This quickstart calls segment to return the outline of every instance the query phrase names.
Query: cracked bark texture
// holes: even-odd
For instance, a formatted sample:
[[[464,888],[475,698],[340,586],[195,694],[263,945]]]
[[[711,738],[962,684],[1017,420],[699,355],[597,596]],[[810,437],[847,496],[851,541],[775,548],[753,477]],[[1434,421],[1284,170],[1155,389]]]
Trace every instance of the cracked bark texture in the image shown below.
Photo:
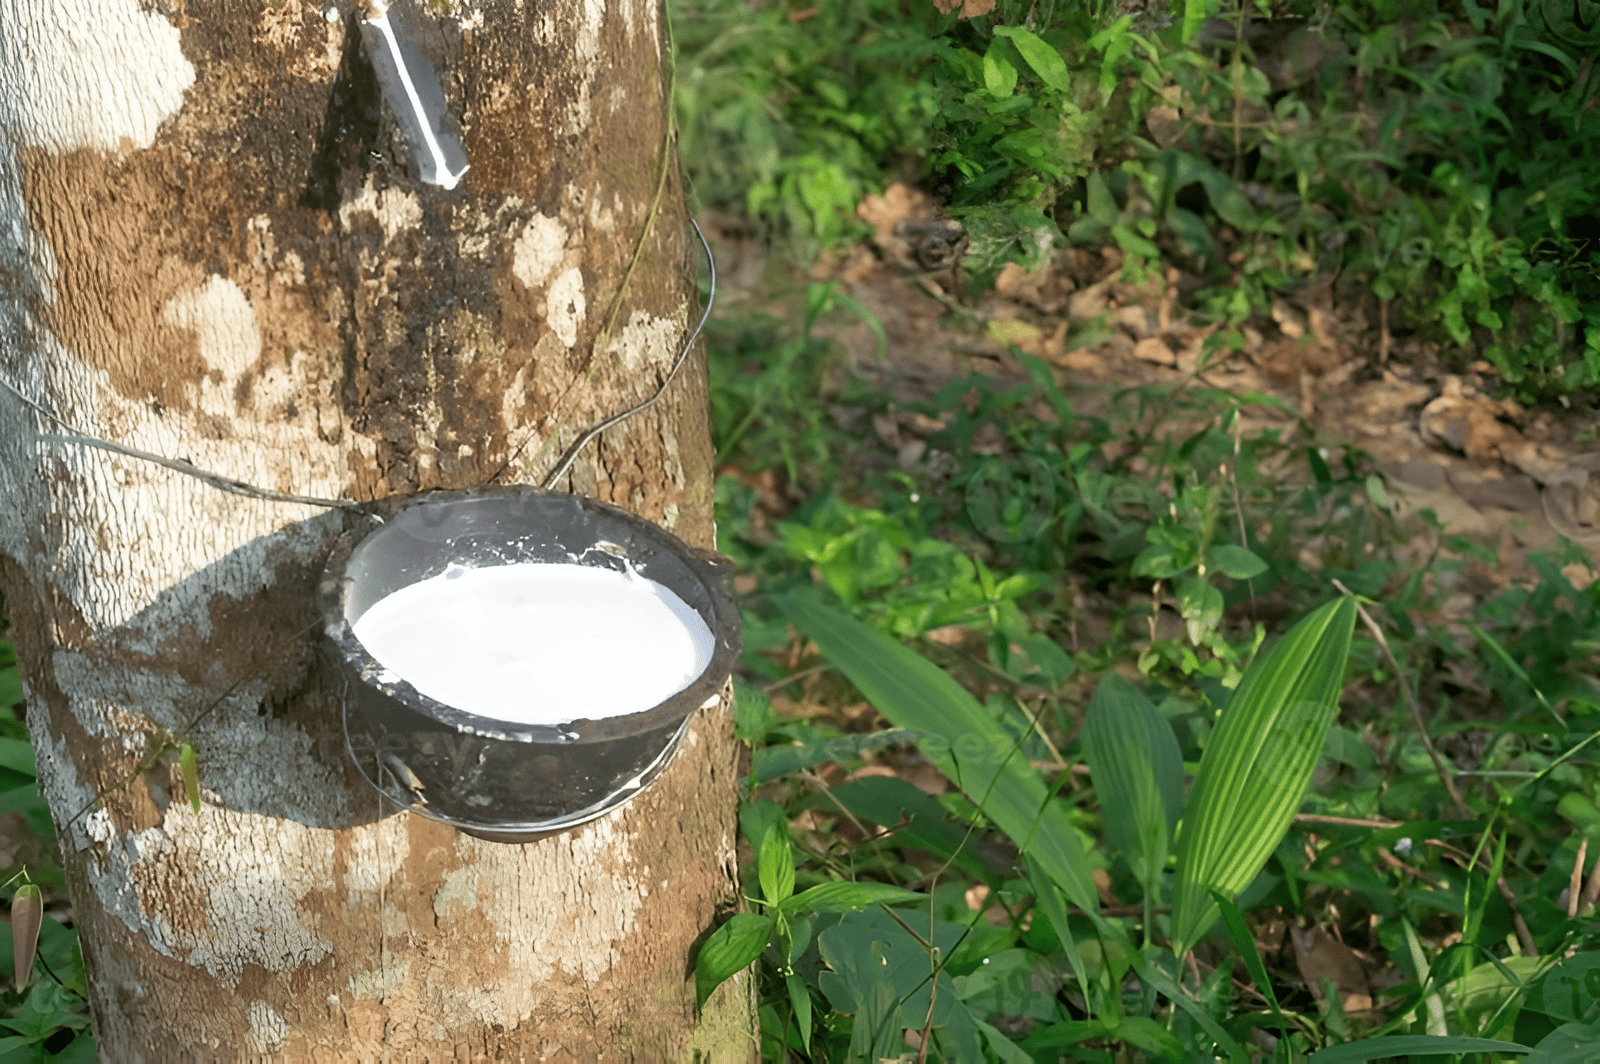
[[[666,129],[660,9],[644,0],[401,0],[391,10],[438,69],[472,163],[463,185],[449,192],[419,183],[362,49],[352,0],[0,0],[0,371],[83,430],[273,489],[364,500],[501,481],[536,482],[579,430],[653,392],[696,306],[693,255]],[[565,835],[521,846],[486,843],[384,808],[345,765],[332,678],[313,634],[312,586],[342,519],[338,513],[234,497],[167,470],[46,437],[57,431],[9,395],[0,395],[0,582],[18,646],[43,789],[57,821],[89,971],[96,1033],[104,1060],[444,1061],[750,1059],[753,1023],[748,982],[731,981],[696,1018],[689,958],[720,910],[734,905],[734,748],[725,704],[701,710],[675,763],[631,806]],[[570,486],[664,524],[695,546],[714,544],[704,361],[694,359],[656,408],[610,431],[573,469]],[[118,789],[153,740],[216,703],[195,732],[204,805],[194,814],[171,762]]]

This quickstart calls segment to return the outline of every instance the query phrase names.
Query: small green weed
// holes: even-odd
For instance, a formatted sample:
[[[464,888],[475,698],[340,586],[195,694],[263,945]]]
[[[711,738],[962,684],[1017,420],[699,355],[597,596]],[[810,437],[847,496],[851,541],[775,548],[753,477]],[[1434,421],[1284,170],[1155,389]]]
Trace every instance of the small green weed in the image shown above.
[[[66,883],[53,851],[55,832],[47,808],[38,791],[33,749],[26,739],[26,729],[11,711],[24,700],[12,643],[0,639],[0,759],[0,814],[18,814],[35,841],[27,849],[39,860],[31,867],[13,866],[4,888],[11,893],[11,919],[0,925],[0,974],[12,983],[0,996],[0,1008],[7,1010],[0,1022],[0,1064],[51,1061],[85,1064],[99,1060],[92,1033],[87,1031],[86,978],[77,934],[46,913],[41,885],[65,897]],[[35,968],[44,971],[45,978],[33,978]]]
[[[1561,5],[1506,0],[1493,10],[1419,3],[1401,17],[1379,5],[1346,2],[1321,11],[1313,21],[1250,21],[1271,14],[1262,4],[1225,5],[1217,30],[1164,57],[1163,112],[1146,112],[1154,143],[1116,172],[1092,177],[1069,235],[1089,243],[1115,239],[1136,268],[1164,246],[1221,282],[1202,296],[1213,316],[1233,323],[1268,309],[1273,293],[1301,286],[1317,273],[1361,278],[1381,302],[1395,304],[1395,325],[1429,330],[1493,364],[1524,398],[1596,389],[1600,376],[1600,205],[1592,175],[1600,170],[1600,114],[1594,110],[1594,40],[1563,20]],[[1223,226],[1233,231],[1231,269],[1218,260],[1230,251],[1214,236]]]
[[[919,180],[943,196],[973,236],[967,269],[983,283],[1006,261],[1035,262],[1062,238],[1048,210],[1060,191],[1090,172],[1095,154],[1131,131],[1141,107],[1133,98],[1153,92],[1156,47],[1133,32],[1126,17],[1102,28],[1104,15],[1073,5],[1002,3],[993,15],[963,21],[928,4],[904,5],[878,0],[795,9],[782,4],[736,5],[727,0],[679,0],[672,6],[679,56],[676,91],[686,159],[693,160],[693,185],[702,202],[736,208],[796,242],[802,258],[867,232],[854,213],[864,194],[902,176]],[[1146,72],[1130,94],[1121,77],[1129,69]]]
[[[882,338],[881,326],[858,302],[825,282],[806,285],[798,335],[784,335],[786,322],[769,314],[714,320],[708,329],[714,437],[719,467],[733,460],[752,472],[780,465],[791,484],[815,487],[830,474],[832,450],[842,434],[832,427],[821,400],[833,349],[814,331],[825,317],[843,311],[861,317]]]

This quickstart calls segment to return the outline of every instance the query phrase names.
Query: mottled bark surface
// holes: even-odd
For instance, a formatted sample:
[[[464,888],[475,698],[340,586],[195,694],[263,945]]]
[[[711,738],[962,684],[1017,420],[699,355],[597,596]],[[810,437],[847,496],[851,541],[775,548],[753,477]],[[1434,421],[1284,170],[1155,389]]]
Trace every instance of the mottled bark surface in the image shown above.
[[[640,0],[440,0],[391,10],[431,57],[462,127],[472,169],[454,191],[419,184],[360,45],[353,7],[288,0],[0,0],[0,370],[84,430],[273,489],[364,500],[490,482],[535,481],[582,427],[651,393],[695,309],[693,259],[665,134],[659,9]],[[341,515],[240,498],[138,461],[41,438],[55,427],[0,395],[0,573],[28,688],[42,784],[57,819],[91,976],[96,1031],[106,1060],[416,1061],[746,1059],[751,1050],[748,986],[731,984],[696,1022],[689,962],[694,942],[734,898],[733,748],[725,705],[701,711],[675,764],[634,804],[583,829],[523,847],[486,843],[384,808],[344,764],[333,685],[312,634],[312,587]],[[613,430],[575,466],[572,486],[712,545],[704,364],[692,361],[657,407]],[[93,803],[139,762],[149,740],[219,702],[195,733],[205,805],[191,812],[169,764]]]

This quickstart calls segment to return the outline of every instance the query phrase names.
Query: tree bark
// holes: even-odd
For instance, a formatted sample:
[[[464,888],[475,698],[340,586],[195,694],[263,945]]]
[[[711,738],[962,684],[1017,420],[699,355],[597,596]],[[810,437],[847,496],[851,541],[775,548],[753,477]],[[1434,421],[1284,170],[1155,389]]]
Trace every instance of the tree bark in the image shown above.
[[[420,184],[363,51],[352,0],[0,0],[0,372],[81,430],[271,489],[366,500],[496,482],[536,482],[579,430],[655,390],[694,310],[694,266],[668,128],[660,9],[642,0],[439,0],[392,9],[437,69],[472,165],[455,190]],[[341,513],[238,497],[159,467],[52,438],[60,430],[9,394],[0,395],[0,578],[19,650],[43,790],[55,815],[90,977],[95,1034],[107,1062],[261,1059],[270,1061],[747,1060],[754,1050],[750,984],[732,980],[696,1017],[690,962],[694,945],[735,901],[735,753],[725,701],[702,709],[670,768],[631,805],[569,833],[526,845],[491,844],[385,807],[345,764],[333,675],[318,653],[312,592]],[[662,523],[693,545],[713,545],[705,370],[696,358],[653,409],[611,430],[573,468],[572,487]],[[124,786],[148,750],[214,704],[187,737],[198,751],[203,808],[191,811],[172,755]]]

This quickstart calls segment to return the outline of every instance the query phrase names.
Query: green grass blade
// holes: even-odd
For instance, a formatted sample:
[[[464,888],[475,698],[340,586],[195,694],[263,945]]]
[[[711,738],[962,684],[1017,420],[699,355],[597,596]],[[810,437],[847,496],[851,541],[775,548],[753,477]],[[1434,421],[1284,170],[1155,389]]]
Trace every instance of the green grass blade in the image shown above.
[[[1423,1002],[1427,1012],[1426,1025],[1428,1034],[1432,1036],[1444,1036],[1447,1032],[1447,1025],[1442,998],[1429,978],[1431,965],[1410,921],[1402,919],[1402,926],[1409,956],[1416,974],[1416,982],[1423,992]]]
[[[1270,1009],[1278,1024],[1283,1040],[1288,1038],[1288,1022],[1281,1010],[1269,977],[1252,936],[1239,910],[1228,897],[1216,891],[1211,891],[1213,900],[1217,904],[1230,938],[1239,952],[1251,977],[1266,999]]]
[[[935,665],[899,643],[840,612],[799,594],[774,595],[772,600],[885,717],[898,726],[924,734],[918,748],[1039,866],[1081,910],[1097,911],[1098,901],[1086,852],[1071,826],[1055,807],[1042,775],[1030,766],[1013,739],[973,697]]]
[[[1529,675],[1509,652],[1490,636],[1470,621],[1466,621],[1465,625],[1479,641],[1480,645],[1488,649],[1524,684],[1531,690],[1540,704],[1558,724],[1566,724],[1563,719],[1550,704],[1542,692]]]
[[[1194,998],[1149,960],[1120,930],[1096,913],[1095,918],[1103,936],[1123,946],[1132,967],[1141,980],[1181,1008],[1213,1039],[1217,1050],[1235,1064],[1246,1064],[1250,1059],[1249,1055]]]
[[[1107,839],[1124,854],[1148,896],[1154,900],[1182,803],[1182,755],[1170,724],[1134,685],[1114,671],[1102,679],[1086,713],[1080,737],[1102,813]]]
[[[874,882],[834,881],[817,885],[787,899],[777,906],[779,911],[788,914],[843,912],[855,911],[873,905],[901,905],[927,901],[927,895],[893,885]]]
[[[1367,1061],[1404,1057],[1410,1055],[1428,1056],[1470,1053],[1497,1053],[1514,1054],[1531,1052],[1530,1047],[1508,1042],[1473,1037],[1451,1036],[1411,1035],[1381,1037],[1346,1043],[1320,1050],[1309,1057],[1307,1064],[1356,1064]]]
[[[796,1028],[801,1035],[803,1047],[809,1054],[812,1029],[812,1004],[809,992],[804,981],[797,975],[791,973],[785,976],[785,984],[794,1014]]]
[[[1034,858],[1024,857],[1024,863],[1030,883],[1034,889],[1037,903],[1056,932],[1074,975],[1083,998],[1086,1002],[1092,1000],[1087,969],[1078,950],[1068,922],[1069,916],[1058,889],[1053,889],[1048,876]]]
[[[1213,889],[1232,899],[1253,879],[1283,837],[1303,797],[1336,711],[1356,614],[1354,600],[1345,597],[1325,605],[1303,619],[1266,654],[1255,661],[1242,678],[1204,752],[1179,832],[1172,923],[1173,948],[1180,956],[1194,945],[1219,915],[1209,891]]]
[[[1185,1047],[1180,1040],[1149,1017],[1137,1016],[1124,1016],[1114,1033],[1115,1037],[1146,1052],[1151,1059],[1171,1061],[1186,1060]]]

